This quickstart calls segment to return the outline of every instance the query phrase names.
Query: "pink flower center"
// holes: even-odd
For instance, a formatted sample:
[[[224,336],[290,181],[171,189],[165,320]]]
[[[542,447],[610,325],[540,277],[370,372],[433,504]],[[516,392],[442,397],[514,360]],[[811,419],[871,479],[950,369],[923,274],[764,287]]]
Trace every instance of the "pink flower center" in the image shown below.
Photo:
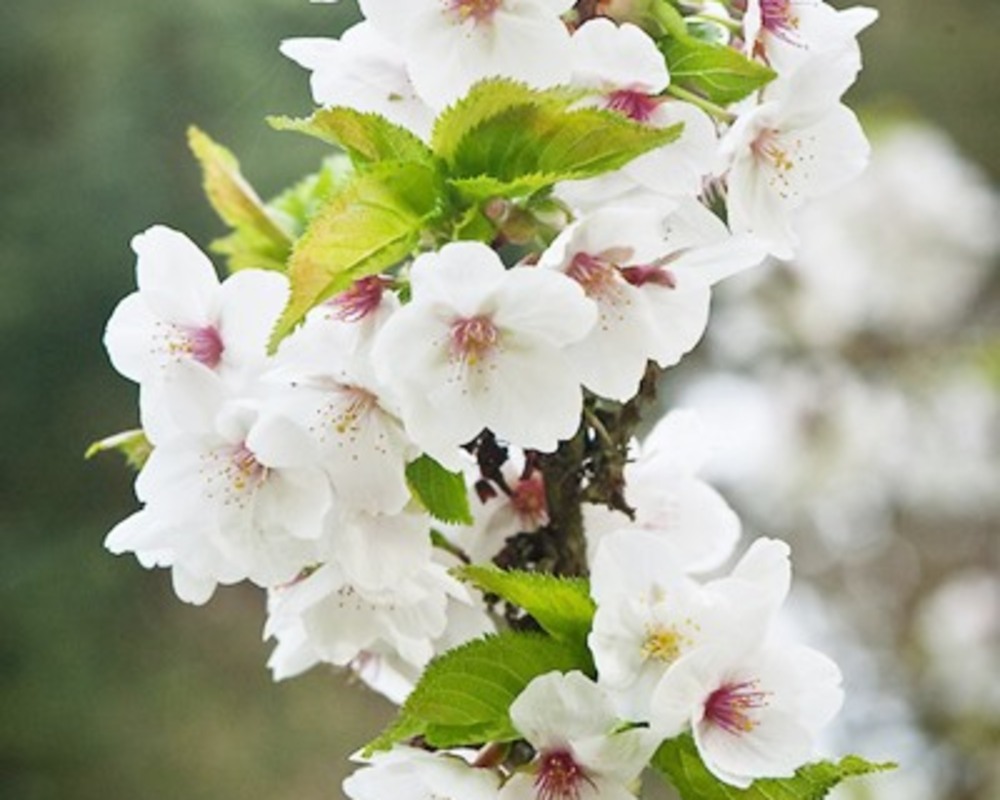
[[[243,442],[233,451],[228,472],[232,486],[238,493],[255,488],[267,477],[267,468],[258,461],[255,455]]]
[[[706,700],[704,706],[704,718],[714,724],[735,735],[750,733],[759,723],[753,712],[767,707],[770,692],[760,690],[758,681],[752,680],[738,683],[727,684],[714,691]]]
[[[491,22],[495,13],[503,4],[503,0],[449,0],[448,9],[454,19],[461,23],[471,19],[477,25]]]
[[[547,502],[543,477],[537,472],[530,477],[520,479],[512,489],[510,501],[522,525],[528,530],[534,530],[548,522]]]
[[[460,319],[454,322],[451,327],[450,336],[451,352],[453,356],[471,366],[477,364],[490,356],[495,349],[499,341],[500,333],[489,317],[481,315],[475,317]]]
[[[581,285],[588,297],[594,298],[603,296],[612,293],[616,287],[618,271],[609,253],[604,253],[597,255],[581,252],[574,255],[566,271],[567,276],[571,278]]]
[[[625,280],[630,284],[637,287],[642,287],[646,285],[654,285],[674,290],[677,286],[676,276],[669,270],[659,265],[652,264],[650,265],[639,265],[622,268],[621,273]]]
[[[587,784],[594,788],[594,783],[584,770],[574,759],[571,753],[564,749],[546,751],[542,752],[535,783],[537,800],[580,800],[583,786]]]
[[[606,97],[606,108],[618,112],[635,121],[644,123],[649,121],[660,103],[656,97],[634,90],[617,90]]]
[[[762,27],[776,36],[791,44],[796,44],[795,37],[800,24],[799,18],[793,10],[793,0],[760,0]]]
[[[334,297],[328,304],[333,310],[333,315],[336,319],[347,322],[359,322],[377,310],[381,303],[384,292],[391,282],[389,279],[378,276],[370,276],[356,281],[350,288]]]
[[[220,334],[216,327],[210,325],[202,327],[169,325],[162,340],[165,344],[166,350],[170,357],[190,358],[212,369],[216,368],[220,362],[225,348]]]

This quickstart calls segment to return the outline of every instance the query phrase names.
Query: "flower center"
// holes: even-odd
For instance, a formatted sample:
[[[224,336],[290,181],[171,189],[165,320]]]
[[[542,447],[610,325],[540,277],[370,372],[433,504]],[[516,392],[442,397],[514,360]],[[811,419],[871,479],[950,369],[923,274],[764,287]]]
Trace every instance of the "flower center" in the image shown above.
[[[543,751],[535,782],[537,800],[580,800],[583,784],[594,786],[593,782],[567,749]]]
[[[487,358],[497,346],[500,336],[499,331],[489,317],[480,315],[473,317],[456,320],[452,325],[450,333],[451,351],[453,356],[469,365],[473,366]]]
[[[212,369],[218,366],[225,348],[219,331],[212,325],[202,327],[167,325],[160,335],[161,342],[169,358],[190,358]]]
[[[233,451],[227,473],[234,491],[241,492],[255,488],[267,477],[267,468],[258,461],[254,453],[243,442]]]
[[[314,428],[321,441],[326,441],[327,433],[331,431],[339,436],[349,435],[351,439],[360,431],[368,416],[377,407],[378,399],[374,394],[360,387],[352,386],[340,386],[336,393],[336,397],[317,411],[320,422],[318,429]]]
[[[748,733],[755,729],[759,723],[752,712],[767,707],[770,693],[759,689],[759,681],[753,680],[736,683],[726,684],[713,692],[706,700],[704,706],[704,718],[714,724],[735,735]]]
[[[761,23],[763,28],[790,44],[797,45],[796,37],[800,22],[798,15],[793,10],[793,0],[760,0],[761,14]]]
[[[512,490],[510,501],[520,521],[525,528],[533,530],[548,522],[547,503],[544,482],[541,474],[537,472],[530,477],[519,480]]]
[[[668,665],[675,662],[692,643],[692,639],[674,628],[670,627],[655,626],[650,628],[642,647],[642,654],[644,659],[658,661]]]
[[[597,255],[582,252],[575,254],[566,270],[566,274],[581,285],[588,297],[595,298],[605,296],[614,293],[618,276],[617,262],[625,261],[631,253],[625,247],[619,250],[607,251]]]
[[[477,25],[490,22],[496,12],[503,4],[503,0],[450,0],[447,10],[456,21],[461,24],[471,19]]]
[[[378,276],[370,276],[358,280],[348,289],[334,297],[328,304],[333,310],[333,315],[336,319],[347,322],[358,322],[375,312],[381,303],[384,292],[391,282],[389,279]]]
[[[648,122],[658,107],[659,101],[653,96],[634,90],[617,90],[608,95],[606,99],[606,108],[618,112],[637,122]]]

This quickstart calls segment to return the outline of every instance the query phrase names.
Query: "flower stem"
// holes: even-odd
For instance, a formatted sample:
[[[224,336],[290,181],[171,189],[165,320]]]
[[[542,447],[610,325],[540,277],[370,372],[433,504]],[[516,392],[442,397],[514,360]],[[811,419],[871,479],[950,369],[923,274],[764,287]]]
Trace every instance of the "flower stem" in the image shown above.
[[[735,120],[736,116],[722,107],[692,92],[672,84],[666,88],[667,93],[679,99],[690,103],[700,108],[710,115],[719,120],[727,123]]]

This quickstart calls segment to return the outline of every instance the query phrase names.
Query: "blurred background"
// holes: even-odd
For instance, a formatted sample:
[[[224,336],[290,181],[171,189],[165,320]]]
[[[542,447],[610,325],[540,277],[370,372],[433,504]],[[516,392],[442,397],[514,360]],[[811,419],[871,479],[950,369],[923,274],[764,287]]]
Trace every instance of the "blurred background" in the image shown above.
[[[310,106],[306,75],[276,52],[281,37],[336,34],[354,20],[354,3],[313,7],[303,0],[176,0],[168,4],[113,0],[52,0],[47,3],[6,3],[0,20],[0,436],[0,787],[4,798],[336,798],[349,753],[392,714],[385,703],[340,675],[321,670],[276,686],[263,666],[271,646],[260,641],[264,599],[255,591],[228,588],[201,610],[174,599],[166,572],[145,573],[132,558],[116,559],[101,549],[105,532],[134,509],[130,476],[112,456],[84,463],[81,455],[92,440],[136,425],[135,390],[109,368],[99,340],[110,310],[135,285],[130,236],[158,221],[185,231],[203,245],[224,231],[205,202],[185,142],[186,125],[194,122],[238,153],[248,178],[267,196],[315,167],[323,150],[301,137],[272,133],[262,120],[267,113],[305,113]],[[994,0],[874,0],[883,18],[863,39],[867,67],[849,102],[866,116],[877,152],[867,177],[804,215],[802,258],[734,279],[719,292],[710,336],[700,353],[670,374],[668,401],[702,408],[721,432],[714,476],[753,531],[791,539],[799,572],[788,625],[842,661],[848,680],[848,706],[829,746],[902,761],[900,773],[841,793],[846,798],[993,800],[1000,795],[1000,220],[994,186],[1000,173],[1000,90],[995,63],[1000,7]]]

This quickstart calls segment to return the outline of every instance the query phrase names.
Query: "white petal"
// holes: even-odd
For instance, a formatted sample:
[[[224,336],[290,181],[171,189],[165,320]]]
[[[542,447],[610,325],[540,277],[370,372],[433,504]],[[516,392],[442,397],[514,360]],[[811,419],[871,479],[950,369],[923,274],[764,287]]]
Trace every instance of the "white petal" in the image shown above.
[[[163,226],[155,226],[133,238],[132,247],[138,257],[136,270],[138,287],[151,311],[160,319],[179,324],[200,327],[213,322],[216,311],[216,297],[219,284],[212,264],[197,246],[185,235]]]
[[[516,728],[537,749],[560,745],[580,739],[607,734],[616,726],[617,720],[605,692],[579,671],[567,673],[548,673],[532,680],[510,707],[510,717]]]

